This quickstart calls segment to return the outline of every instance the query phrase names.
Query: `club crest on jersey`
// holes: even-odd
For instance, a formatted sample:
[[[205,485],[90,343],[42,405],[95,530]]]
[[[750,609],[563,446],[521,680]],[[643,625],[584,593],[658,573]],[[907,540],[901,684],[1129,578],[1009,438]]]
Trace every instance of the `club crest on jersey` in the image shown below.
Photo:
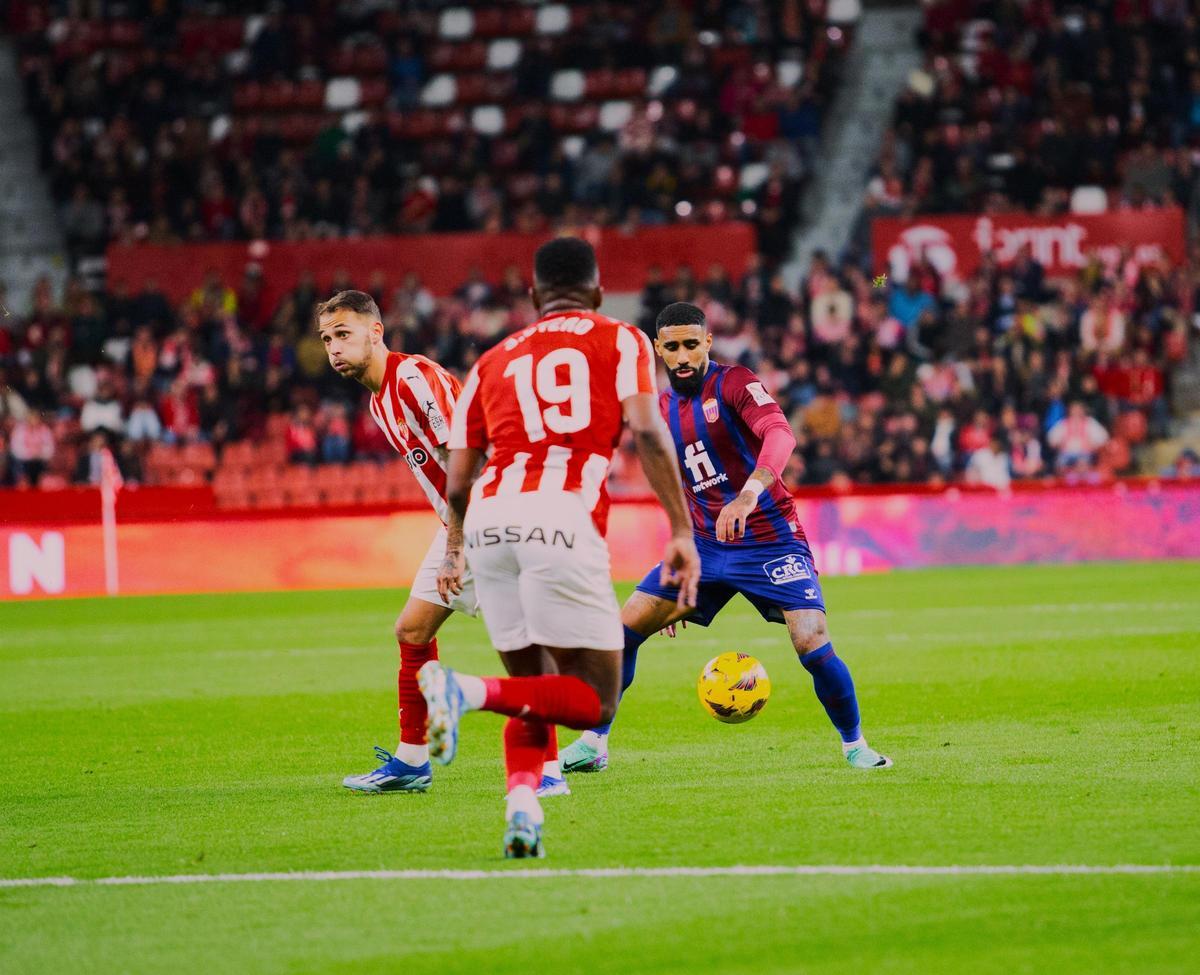
[[[763,566],[764,571],[773,585],[783,585],[804,580],[811,580],[811,573],[803,557],[796,555],[789,555],[784,557],[767,562]]]
[[[703,402],[703,413],[708,423],[714,423],[718,420],[719,414],[719,404],[716,398],[710,397]]]

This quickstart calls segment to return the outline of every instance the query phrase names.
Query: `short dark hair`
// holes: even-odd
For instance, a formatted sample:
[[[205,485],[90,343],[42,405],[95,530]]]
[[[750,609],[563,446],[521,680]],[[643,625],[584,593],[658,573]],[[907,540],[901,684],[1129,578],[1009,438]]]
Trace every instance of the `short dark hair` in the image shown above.
[[[597,263],[595,253],[591,245],[580,238],[567,236],[554,239],[542,245],[535,254],[534,268],[536,284],[541,287],[562,290],[582,289],[592,286],[597,276]]]
[[[375,321],[381,321],[381,314],[377,304],[372,296],[366,292],[355,290],[344,290],[337,293],[327,300],[317,305],[315,312],[317,318],[327,315],[339,310],[346,310],[371,317]]]
[[[665,327],[680,325],[699,325],[702,329],[706,328],[706,317],[703,311],[697,306],[688,302],[674,302],[663,309],[656,318],[656,332]]]

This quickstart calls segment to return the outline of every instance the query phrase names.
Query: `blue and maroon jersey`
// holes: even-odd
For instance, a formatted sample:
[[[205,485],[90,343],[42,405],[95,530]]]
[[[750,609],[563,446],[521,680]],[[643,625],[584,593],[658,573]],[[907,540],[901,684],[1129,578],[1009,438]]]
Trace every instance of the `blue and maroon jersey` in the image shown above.
[[[699,396],[685,399],[669,387],[660,395],[660,407],[674,441],[685,492],[697,535],[715,539],[715,523],[723,507],[736,497],[756,467],[765,429],[787,420],[782,411],[753,372],[741,366],[710,362]],[[805,538],[790,493],[778,478],[760,497],[758,506],[749,517],[742,545]]]

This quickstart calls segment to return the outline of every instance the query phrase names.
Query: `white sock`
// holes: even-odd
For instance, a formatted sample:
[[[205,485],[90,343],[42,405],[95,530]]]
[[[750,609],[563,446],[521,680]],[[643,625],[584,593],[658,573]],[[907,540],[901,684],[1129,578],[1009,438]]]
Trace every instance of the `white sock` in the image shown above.
[[[533,822],[540,825],[544,822],[544,816],[542,808],[533,789],[528,786],[517,786],[507,795],[506,818],[511,819],[515,812],[523,812],[529,815]]]
[[[844,754],[848,754],[853,749],[859,747],[867,747],[866,738],[861,736],[853,742],[843,742],[842,745]]]
[[[558,759],[545,761],[544,763],[542,773],[544,777],[562,778],[560,763]]]
[[[401,741],[397,746],[394,754],[397,759],[409,765],[416,766],[422,765],[429,761],[429,752],[427,744],[408,744]]]
[[[486,686],[482,678],[456,672],[454,676],[463,695],[465,705],[468,710],[477,710],[483,707],[486,696]]]
[[[586,730],[581,734],[581,739],[587,744],[600,751],[607,751],[607,734],[599,734],[590,730]]]

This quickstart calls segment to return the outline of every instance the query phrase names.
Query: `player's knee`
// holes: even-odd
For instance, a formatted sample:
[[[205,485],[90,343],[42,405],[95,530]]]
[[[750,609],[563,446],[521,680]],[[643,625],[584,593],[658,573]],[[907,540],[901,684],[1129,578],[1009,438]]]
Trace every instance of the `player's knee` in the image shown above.
[[[817,648],[830,641],[830,637],[826,624],[825,615],[820,612],[813,611],[800,614],[796,618],[789,620],[789,627],[796,652],[802,654]]]
[[[430,642],[435,634],[431,632],[427,624],[423,621],[415,619],[402,613],[395,621],[394,632],[398,642],[415,645],[422,645]]]

